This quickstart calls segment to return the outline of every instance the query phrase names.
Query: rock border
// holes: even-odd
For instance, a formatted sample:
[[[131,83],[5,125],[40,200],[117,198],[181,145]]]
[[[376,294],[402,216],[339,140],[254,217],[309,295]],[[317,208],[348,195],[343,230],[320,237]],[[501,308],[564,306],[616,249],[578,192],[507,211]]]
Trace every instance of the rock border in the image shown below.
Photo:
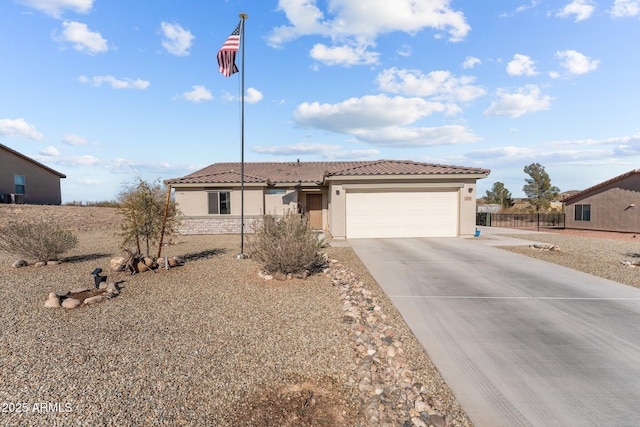
[[[82,306],[86,306],[100,303],[114,298],[120,294],[121,288],[117,282],[111,282],[109,283],[103,282],[98,289],[92,288],[81,288],[72,290],[68,290],[54,293],[54,292],[49,293],[48,298],[44,303],[44,307],[49,308],[58,308],[73,309]],[[80,300],[79,295],[87,292],[98,291],[97,295],[86,297]]]
[[[342,301],[343,321],[351,325],[349,335],[353,341],[356,354],[356,374],[357,378],[353,380],[359,391],[358,397],[365,410],[366,417],[370,425],[430,427],[445,427],[449,424],[441,403],[431,398],[431,391],[417,380],[404,354],[403,345],[393,327],[386,322],[387,317],[378,300],[364,282],[336,259],[328,258],[329,266],[322,271],[331,278],[333,285],[339,287]]]

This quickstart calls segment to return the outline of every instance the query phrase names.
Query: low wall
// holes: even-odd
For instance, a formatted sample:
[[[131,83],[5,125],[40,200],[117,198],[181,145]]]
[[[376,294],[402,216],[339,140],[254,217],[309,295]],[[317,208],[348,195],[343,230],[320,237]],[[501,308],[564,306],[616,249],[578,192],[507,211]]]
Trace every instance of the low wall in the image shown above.
[[[241,216],[226,216],[222,217],[218,216],[216,217],[185,217],[179,218],[179,224],[177,228],[177,233],[183,235],[210,235],[237,234],[241,233]],[[245,225],[244,232],[249,234],[252,230],[252,224],[256,221],[261,221],[263,217],[249,217],[245,216],[244,221]]]

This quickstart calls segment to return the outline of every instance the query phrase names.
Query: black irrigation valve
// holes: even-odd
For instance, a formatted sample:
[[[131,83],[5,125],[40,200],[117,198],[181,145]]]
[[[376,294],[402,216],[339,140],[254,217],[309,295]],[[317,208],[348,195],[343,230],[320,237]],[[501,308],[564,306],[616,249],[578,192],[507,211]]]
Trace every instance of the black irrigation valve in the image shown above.
[[[89,274],[93,276],[94,276],[94,280],[95,288],[97,289],[99,288],[101,283],[106,282],[107,278],[107,276],[99,276],[102,271],[102,269],[100,268],[96,268]]]

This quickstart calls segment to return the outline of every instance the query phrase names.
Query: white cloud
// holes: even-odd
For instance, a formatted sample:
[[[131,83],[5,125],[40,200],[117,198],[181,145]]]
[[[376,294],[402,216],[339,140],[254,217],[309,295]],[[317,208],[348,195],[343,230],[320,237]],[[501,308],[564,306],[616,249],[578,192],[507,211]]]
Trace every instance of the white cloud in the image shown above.
[[[161,25],[164,38],[162,41],[162,46],[171,54],[178,56],[188,56],[190,52],[189,51],[195,38],[190,31],[184,29],[179,25],[162,22]]]
[[[339,46],[329,47],[323,44],[317,44],[310,50],[310,56],[315,60],[330,66],[337,65],[349,66],[357,65],[378,64],[379,53],[367,51],[365,46]]]
[[[16,119],[0,119],[0,136],[7,137],[24,137],[35,140],[40,140],[44,139],[44,135],[37,131],[35,126],[26,122],[24,118],[18,118]]]
[[[482,64],[482,62],[479,58],[470,56],[467,56],[465,60],[462,65],[464,69],[471,69],[478,65]]]
[[[81,76],[77,79],[82,83],[89,84],[96,87],[100,87],[103,84],[109,84],[114,89],[137,89],[142,90],[147,88],[151,85],[149,81],[138,79],[133,80],[128,78],[120,79],[110,75],[106,75],[104,76],[94,76],[90,78],[86,76]]]
[[[97,143],[89,141],[89,140],[82,136],[75,134],[67,134],[62,137],[62,142],[68,145],[75,146],[94,145],[98,145]]]
[[[320,157],[326,159],[360,159],[373,157],[379,155],[379,150],[375,149],[359,150],[345,150],[340,145],[334,144],[304,143],[295,144],[280,146],[254,146],[250,149],[257,153],[278,156],[304,156],[308,155]]]
[[[468,102],[482,96],[486,93],[482,87],[473,85],[475,77],[466,76],[456,77],[447,71],[433,71],[426,75],[418,70],[409,70],[403,69],[391,68],[381,72],[377,78],[379,89],[386,92],[425,97],[433,97],[434,100],[447,100],[453,102]]]
[[[493,102],[490,106],[484,113],[485,116],[509,116],[515,118],[530,113],[550,109],[551,97],[546,95],[544,97],[537,85],[527,85],[520,88],[514,93],[509,93],[501,89],[497,93],[499,99]]]
[[[208,101],[213,99],[211,92],[205,87],[201,85],[193,85],[191,91],[185,92],[181,95],[175,98],[185,100],[191,102],[198,103],[204,101]]]
[[[616,17],[620,17],[635,16],[640,15],[640,0],[615,0],[614,4],[610,12],[612,16]]]
[[[474,134],[465,127],[460,125],[448,125],[450,126],[432,127],[390,127],[382,129],[370,130],[362,130],[354,133],[360,141],[369,143],[377,146],[405,148],[420,147],[426,147],[440,145],[448,145],[477,142],[482,138]]]
[[[58,150],[58,149],[53,146],[49,146],[44,149],[39,151],[39,154],[44,156],[53,157],[58,157],[60,154]]]
[[[470,29],[462,12],[453,10],[450,6],[451,0],[433,0],[418,2],[414,0],[368,0],[365,8],[361,0],[331,0],[325,12],[319,7],[317,0],[279,0],[277,9],[285,13],[290,24],[274,28],[267,37],[268,44],[273,47],[279,47],[299,37],[317,35],[330,38],[335,46],[315,45],[313,54],[317,60],[323,59],[328,63],[336,65],[351,64],[343,59],[346,51],[357,54],[357,64],[371,64],[373,60],[375,53],[366,50],[375,45],[376,38],[382,34],[399,31],[414,34],[428,28],[448,33],[450,41],[461,41],[466,37]]]
[[[339,133],[352,133],[363,130],[384,128],[384,127],[410,124],[421,118],[436,112],[445,112],[447,108],[445,104],[428,101],[418,97],[408,98],[399,96],[392,98],[385,95],[372,95],[359,98],[352,98],[337,104],[304,103],[299,105],[294,113],[294,119],[298,125],[305,127],[313,127],[328,130]]]
[[[246,90],[245,101],[246,102],[250,104],[254,104],[259,102],[263,99],[263,95],[261,92],[254,88],[251,87]]]
[[[529,9],[535,8],[538,5],[539,1],[537,0],[532,0],[530,3],[530,4],[521,5],[517,7],[516,12],[518,13],[523,12]]]
[[[432,128],[424,127],[408,127],[414,122],[433,113],[449,113],[450,105],[433,102],[417,97],[407,98],[399,96],[393,98],[383,95],[349,99],[337,104],[302,103],[294,113],[294,120],[299,126],[317,128],[333,132],[353,135],[358,141],[380,146],[413,147],[474,142],[480,139],[462,126],[445,126]]]
[[[583,54],[574,50],[568,50],[564,51],[558,51],[555,56],[561,61],[560,65],[564,68],[571,74],[584,74],[597,68],[600,62],[599,60],[592,60]]]
[[[260,102],[263,98],[263,94],[258,90],[254,88],[250,87],[245,91],[245,103],[254,104]],[[224,93],[223,98],[226,102],[230,102],[241,101],[240,97],[229,93]]]
[[[410,57],[412,54],[412,47],[408,45],[404,44],[397,50],[397,54],[400,56],[405,57]]]
[[[109,47],[107,41],[102,37],[100,33],[91,31],[86,24],[73,21],[64,21],[62,24],[63,29],[61,35],[54,32],[53,37],[54,40],[62,42],[68,42],[73,44],[73,48],[79,52],[91,54],[102,53],[108,51]]]
[[[590,18],[595,10],[592,0],[574,0],[565,6],[561,11],[556,14],[556,16],[561,17],[568,17],[575,14],[575,22],[579,22]]]
[[[522,76],[520,75],[533,76],[539,73],[535,70],[535,63],[529,56],[520,54],[515,54],[513,60],[508,63],[506,69],[508,74],[512,76]]]
[[[60,18],[64,10],[70,10],[76,13],[88,13],[92,8],[94,0],[18,0],[18,2],[27,6],[38,10],[56,18]]]

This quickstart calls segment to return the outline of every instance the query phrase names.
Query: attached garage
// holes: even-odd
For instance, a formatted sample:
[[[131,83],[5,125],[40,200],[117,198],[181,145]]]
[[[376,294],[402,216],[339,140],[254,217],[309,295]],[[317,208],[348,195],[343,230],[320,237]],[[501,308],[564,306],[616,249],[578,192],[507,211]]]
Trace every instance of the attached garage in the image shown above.
[[[458,235],[458,208],[459,195],[458,189],[418,190],[376,190],[347,190],[346,195],[346,238],[382,238],[405,237],[452,237]]]

